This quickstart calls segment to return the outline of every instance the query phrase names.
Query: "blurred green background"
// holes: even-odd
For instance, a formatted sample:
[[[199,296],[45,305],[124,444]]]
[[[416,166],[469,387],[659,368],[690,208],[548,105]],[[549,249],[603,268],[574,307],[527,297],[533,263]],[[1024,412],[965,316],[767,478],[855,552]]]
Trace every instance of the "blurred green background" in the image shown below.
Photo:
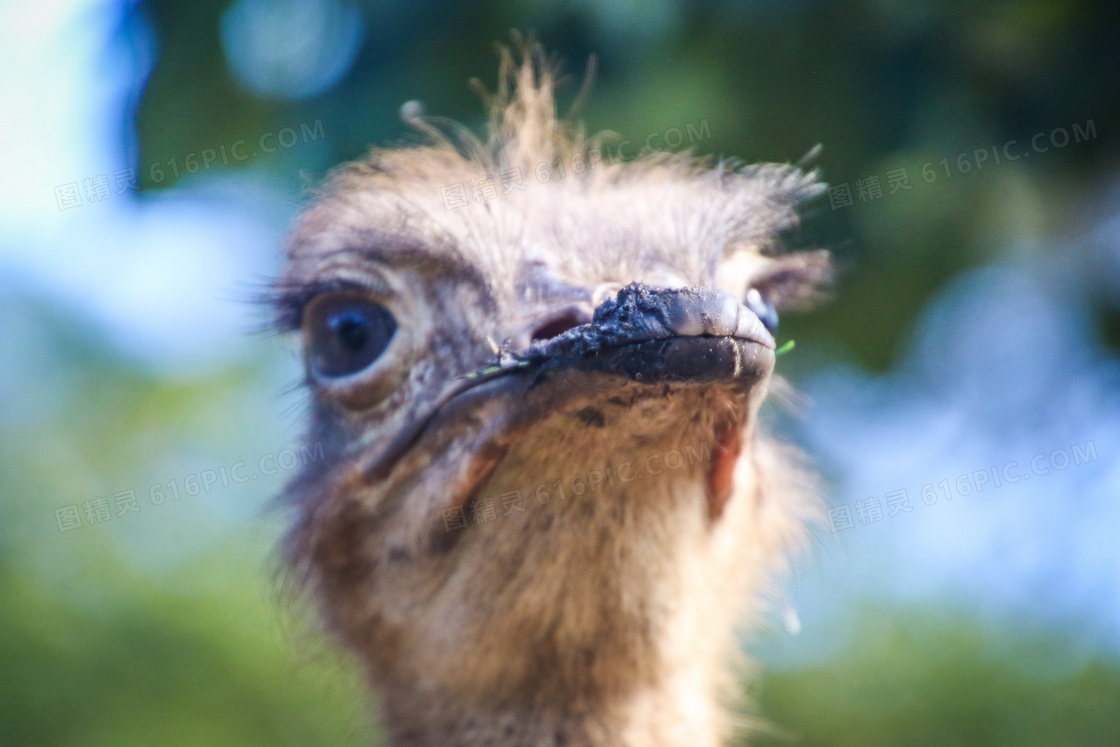
[[[810,208],[791,245],[832,249],[843,272],[830,305],[783,320],[783,336],[799,343],[780,367],[813,397],[800,421],[770,412],[774,427],[813,450],[830,484],[829,505],[855,508],[850,528],[823,527],[767,633],[749,646],[764,664],[761,678],[745,685],[743,709],[765,745],[1120,745],[1120,466],[1120,9],[1115,2],[1032,0],[1026,2],[506,0],[395,3],[378,0],[77,1],[0,6],[0,97],[5,113],[0,216],[0,745],[378,744],[357,672],[319,636],[305,609],[286,602],[274,550],[285,518],[269,501],[299,458],[303,399],[293,347],[252,331],[263,315],[244,300],[278,269],[282,235],[312,183],[371,146],[414,141],[398,116],[406,100],[480,131],[486,118],[468,78],[495,87],[496,52],[513,27],[535,33],[568,73],[560,106],[571,105],[591,54],[599,61],[595,86],[579,116],[588,128],[657,147],[680,131],[696,153],[794,163],[822,143],[813,162],[834,189]],[[919,500],[920,487],[1016,461],[1019,474],[1035,454],[1092,443],[1091,463],[932,506]],[[914,512],[873,518],[854,502],[907,486]]]

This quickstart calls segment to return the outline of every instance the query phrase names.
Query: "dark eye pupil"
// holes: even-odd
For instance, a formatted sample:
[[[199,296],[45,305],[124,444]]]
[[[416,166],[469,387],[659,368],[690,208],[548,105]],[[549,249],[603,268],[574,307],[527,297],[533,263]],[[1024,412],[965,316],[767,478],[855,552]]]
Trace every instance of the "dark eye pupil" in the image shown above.
[[[363,316],[352,311],[345,311],[328,320],[328,325],[337,337],[340,344],[344,349],[354,354],[360,353],[365,346],[369,337],[368,330],[368,320]]]
[[[748,290],[745,299],[745,305],[753,311],[759,318],[767,329],[773,334],[777,334],[778,324],[778,314],[776,309],[772,303],[761,293],[755,287]]]
[[[362,370],[374,362],[387,348],[397,328],[396,321],[387,309],[360,296],[339,295],[325,298],[313,303],[308,312],[308,349],[311,365],[318,374],[329,377],[345,376]]]

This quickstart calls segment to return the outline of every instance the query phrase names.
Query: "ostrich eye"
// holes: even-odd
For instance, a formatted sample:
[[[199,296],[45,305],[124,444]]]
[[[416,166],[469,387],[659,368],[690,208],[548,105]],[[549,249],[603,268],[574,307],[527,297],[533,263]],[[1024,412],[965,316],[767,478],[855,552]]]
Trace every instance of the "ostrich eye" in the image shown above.
[[[744,302],[747,307],[757,315],[771,334],[777,334],[778,324],[778,314],[776,309],[772,303],[756,288],[752,288],[747,291]]]
[[[324,377],[341,377],[363,370],[380,357],[387,347],[397,328],[396,320],[386,308],[361,296],[352,294],[330,294],[314,300],[306,311],[305,320],[309,363],[315,372]]]

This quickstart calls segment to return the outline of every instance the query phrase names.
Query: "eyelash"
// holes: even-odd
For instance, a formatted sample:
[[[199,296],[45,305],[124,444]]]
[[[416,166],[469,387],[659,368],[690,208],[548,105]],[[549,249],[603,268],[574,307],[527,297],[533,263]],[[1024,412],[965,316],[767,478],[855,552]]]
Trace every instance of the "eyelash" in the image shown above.
[[[309,303],[315,298],[326,293],[335,293],[348,291],[369,294],[371,289],[359,283],[346,280],[328,280],[315,282],[309,285],[287,288],[280,286],[275,287],[269,302],[273,309],[273,327],[280,332],[293,332],[302,328],[304,312]]]

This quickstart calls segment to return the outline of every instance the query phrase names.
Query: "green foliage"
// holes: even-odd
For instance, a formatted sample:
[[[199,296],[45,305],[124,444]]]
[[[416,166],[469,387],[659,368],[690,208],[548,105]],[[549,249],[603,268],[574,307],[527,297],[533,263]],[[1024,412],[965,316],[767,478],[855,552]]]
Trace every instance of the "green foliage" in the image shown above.
[[[318,660],[297,661],[292,638],[276,630],[277,608],[247,589],[261,588],[264,579],[237,572],[211,589],[200,589],[200,577],[214,581],[218,568],[185,568],[181,573],[146,580],[103,562],[95,574],[86,569],[86,581],[98,583],[98,605],[74,604],[16,574],[10,566],[0,567],[0,673],[0,736],[4,745],[317,745],[370,743],[371,732],[355,674],[324,655]]]
[[[841,658],[815,667],[767,674],[757,688],[758,707],[772,727],[751,743],[758,746],[799,745],[806,747],[867,747],[895,745],[942,747],[949,745],[1013,745],[1023,747],[1062,745],[1115,745],[1120,728],[1120,667],[1116,661],[1093,661],[1074,656],[1062,641],[1044,635],[1025,639],[1011,629],[981,630],[966,622],[895,613],[876,621],[869,612],[861,629],[861,641],[848,647]],[[1042,660],[1047,653],[1064,661],[1059,667]]]

